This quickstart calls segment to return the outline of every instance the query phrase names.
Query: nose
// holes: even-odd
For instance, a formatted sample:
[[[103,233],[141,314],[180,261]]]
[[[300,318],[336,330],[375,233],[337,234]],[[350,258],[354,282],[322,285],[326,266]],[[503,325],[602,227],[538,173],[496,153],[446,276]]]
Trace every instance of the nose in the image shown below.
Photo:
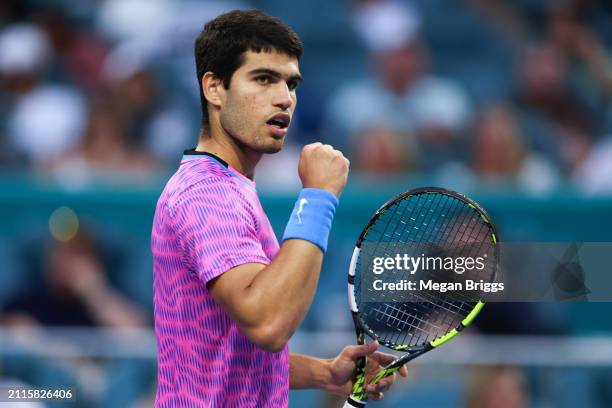
[[[273,103],[275,107],[279,107],[283,110],[288,110],[293,104],[293,100],[292,93],[289,88],[285,82],[280,81],[275,92]]]

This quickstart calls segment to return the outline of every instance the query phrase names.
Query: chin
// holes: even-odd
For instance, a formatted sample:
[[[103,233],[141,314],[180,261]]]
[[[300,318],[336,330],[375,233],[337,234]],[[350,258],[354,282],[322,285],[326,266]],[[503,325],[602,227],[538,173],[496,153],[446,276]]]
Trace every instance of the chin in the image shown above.
[[[268,154],[272,154],[277,153],[282,150],[282,148],[284,143],[284,139],[278,140],[277,141],[276,139],[271,141],[271,142],[259,147],[258,151],[261,153]]]
[[[271,146],[266,147],[266,148],[260,151],[263,153],[268,154],[272,154],[280,152],[282,149],[282,143],[281,145]]]

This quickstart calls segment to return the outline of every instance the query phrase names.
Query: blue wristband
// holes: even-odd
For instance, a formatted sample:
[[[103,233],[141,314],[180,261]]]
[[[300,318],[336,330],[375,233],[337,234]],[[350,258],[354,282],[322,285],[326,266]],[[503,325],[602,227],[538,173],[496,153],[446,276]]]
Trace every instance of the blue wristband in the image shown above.
[[[327,249],[328,237],[331,227],[334,214],[339,202],[336,196],[325,190],[313,188],[304,188],[299,195],[283,235],[282,241],[289,239],[301,239],[306,240],[318,246],[324,253]]]

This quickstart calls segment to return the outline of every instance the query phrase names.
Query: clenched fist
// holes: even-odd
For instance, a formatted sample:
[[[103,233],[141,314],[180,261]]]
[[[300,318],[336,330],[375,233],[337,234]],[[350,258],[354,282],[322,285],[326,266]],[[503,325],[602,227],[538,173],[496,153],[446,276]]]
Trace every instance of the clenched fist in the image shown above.
[[[303,147],[298,167],[298,172],[304,188],[316,188],[326,190],[339,197],[345,186],[347,180],[349,167],[349,162],[340,151],[336,150],[331,146],[317,142]]]

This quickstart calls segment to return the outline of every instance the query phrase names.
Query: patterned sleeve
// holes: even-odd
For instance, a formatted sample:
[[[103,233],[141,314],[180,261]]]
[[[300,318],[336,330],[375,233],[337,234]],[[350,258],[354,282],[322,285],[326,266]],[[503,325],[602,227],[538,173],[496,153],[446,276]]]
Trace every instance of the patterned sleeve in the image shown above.
[[[194,185],[184,192],[174,206],[174,217],[179,243],[183,251],[183,258],[190,270],[196,273],[204,284],[236,266],[247,263],[269,264],[269,260],[265,254],[257,233],[258,225],[251,205],[235,186],[224,181],[207,180]]]

